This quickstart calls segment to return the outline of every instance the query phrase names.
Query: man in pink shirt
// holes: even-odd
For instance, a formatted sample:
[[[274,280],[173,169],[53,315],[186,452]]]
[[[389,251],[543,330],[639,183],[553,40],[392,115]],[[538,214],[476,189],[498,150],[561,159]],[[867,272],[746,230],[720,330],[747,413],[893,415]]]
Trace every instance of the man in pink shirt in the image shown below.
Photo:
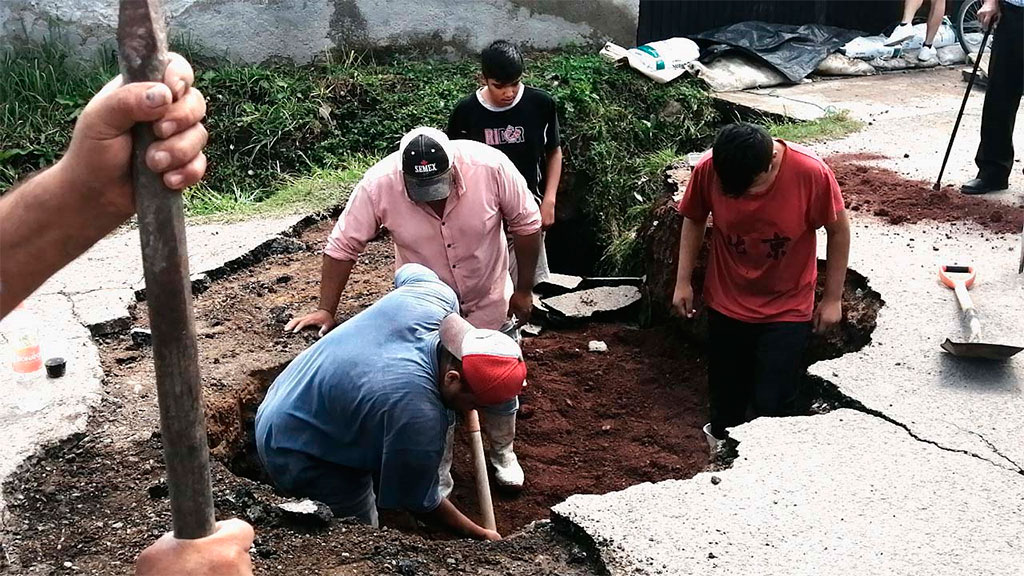
[[[289,322],[284,329],[296,332],[309,326],[320,326],[321,336],[336,326],[335,316],[340,297],[358,257],[368,243],[385,227],[391,234],[396,250],[396,268],[409,263],[420,263],[433,271],[458,294],[461,315],[478,328],[509,330],[511,316],[524,323],[531,315],[535,269],[540,247],[541,218],[539,208],[518,170],[502,152],[480,143],[466,140],[450,141],[442,131],[422,126],[404,135],[399,149],[372,167],[355,188],[324,249],[320,303],[316,311]],[[525,477],[512,449],[518,398],[507,404],[483,411],[483,427],[491,442],[490,458],[498,485],[520,489]],[[516,237],[512,247],[518,263],[515,286],[509,274],[509,258],[504,229]],[[450,490],[450,457],[446,457],[441,480],[443,496]]]

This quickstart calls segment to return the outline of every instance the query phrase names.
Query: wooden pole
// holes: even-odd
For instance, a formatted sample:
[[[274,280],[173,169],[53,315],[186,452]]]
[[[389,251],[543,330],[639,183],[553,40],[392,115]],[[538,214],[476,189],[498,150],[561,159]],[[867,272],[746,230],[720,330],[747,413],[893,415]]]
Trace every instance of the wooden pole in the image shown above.
[[[479,417],[477,410],[470,410],[467,415],[467,426],[473,453],[478,497],[483,527],[490,530],[497,530],[488,478]]]
[[[153,173],[145,164],[145,152],[155,138],[150,124],[139,124],[133,130],[133,179],[153,348],[162,436],[172,515],[173,531],[177,539],[194,539],[213,534],[215,524],[204,413],[196,343],[182,201],[181,195],[164,186],[161,175]],[[167,60],[167,42],[162,10],[158,0],[121,0],[118,27],[119,60],[125,82],[162,82]]]

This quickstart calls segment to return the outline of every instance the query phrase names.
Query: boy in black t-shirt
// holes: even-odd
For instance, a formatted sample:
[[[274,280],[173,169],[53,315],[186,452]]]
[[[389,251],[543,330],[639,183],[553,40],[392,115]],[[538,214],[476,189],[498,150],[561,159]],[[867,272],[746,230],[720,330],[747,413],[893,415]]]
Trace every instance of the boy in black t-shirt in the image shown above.
[[[556,106],[554,99],[544,91],[526,86],[521,82],[524,70],[523,58],[518,48],[508,41],[497,40],[481,53],[481,69],[484,86],[460,101],[449,118],[447,134],[452,139],[471,139],[494,147],[505,153],[522,174],[540,206],[543,230],[549,229],[554,224],[556,199],[562,166],[562,155]],[[549,274],[545,252],[542,244],[535,279],[538,283],[546,279]],[[516,276],[513,254],[512,273]]]

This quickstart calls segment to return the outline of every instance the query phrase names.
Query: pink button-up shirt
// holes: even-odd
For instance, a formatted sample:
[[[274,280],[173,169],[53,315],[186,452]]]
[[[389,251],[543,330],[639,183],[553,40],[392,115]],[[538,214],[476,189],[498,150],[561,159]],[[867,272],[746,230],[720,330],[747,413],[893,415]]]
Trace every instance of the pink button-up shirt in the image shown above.
[[[502,152],[480,143],[466,140],[453,140],[455,188],[447,200],[443,216],[439,218],[429,205],[412,201],[406,194],[399,153],[392,154],[372,167],[353,191],[326,244],[325,254],[338,260],[355,261],[368,242],[384,228],[390,230],[396,250],[396,268],[408,263],[417,263],[427,266],[459,295],[461,314],[477,327],[497,329],[505,322],[513,287],[508,268],[508,250],[502,222],[513,235],[530,235],[542,229],[539,208],[518,170]]]

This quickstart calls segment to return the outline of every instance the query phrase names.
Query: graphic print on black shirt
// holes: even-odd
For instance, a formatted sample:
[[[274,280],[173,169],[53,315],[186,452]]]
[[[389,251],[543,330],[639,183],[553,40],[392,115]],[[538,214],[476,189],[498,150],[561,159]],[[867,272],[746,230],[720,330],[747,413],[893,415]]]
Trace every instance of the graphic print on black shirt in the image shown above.
[[[505,153],[524,177],[529,188],[538,198],[542,199],[546,154],[560,145],[559,129],[555,102],[546,92],[523,85],[516,101],[508,108],[500,109],[487,106],[482,102],[483,95],[480,91],[470,95],[460,101],[451,114],[446,133],[452,139],[468,139],[480,142],[496,148]]]

